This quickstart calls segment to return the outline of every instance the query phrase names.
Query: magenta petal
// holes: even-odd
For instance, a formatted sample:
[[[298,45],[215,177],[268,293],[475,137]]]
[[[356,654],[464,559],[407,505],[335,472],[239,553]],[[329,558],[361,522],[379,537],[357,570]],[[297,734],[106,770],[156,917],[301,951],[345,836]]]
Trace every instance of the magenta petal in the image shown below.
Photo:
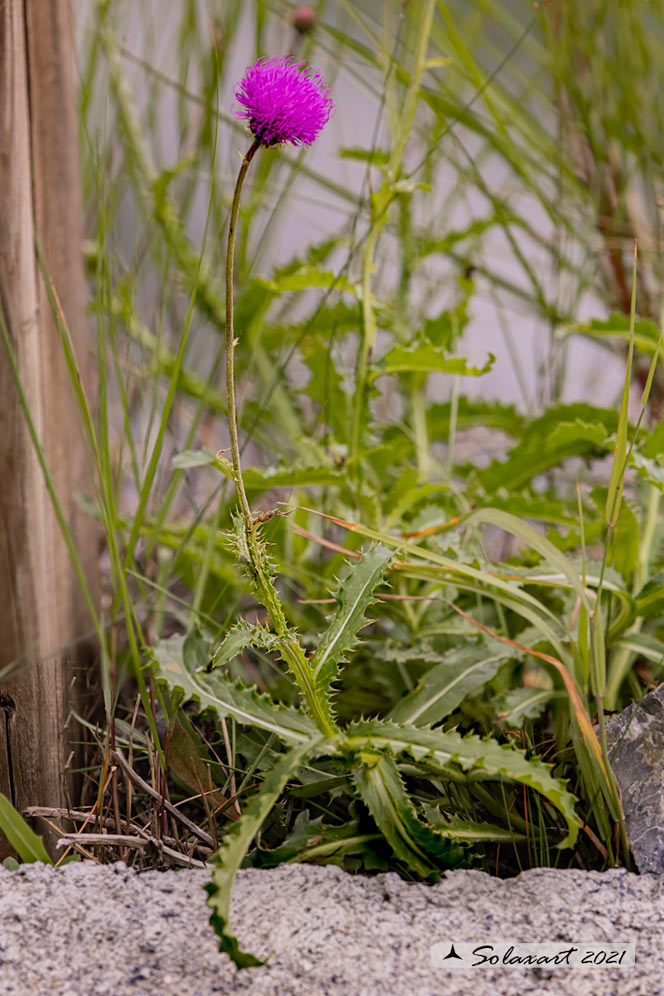
[[[289,142],[295,145],[302,144],[311,145],[333,113],[334,105],[329,90],[319,72],[307,77],[303,62],[295,62],[293,57],[281,56],[267,61],[263,58],[247,69],[243,78],[236,87],[235,96],[243,109],[235,112],[235,116],[247,120],[252,134],[267,146]]]

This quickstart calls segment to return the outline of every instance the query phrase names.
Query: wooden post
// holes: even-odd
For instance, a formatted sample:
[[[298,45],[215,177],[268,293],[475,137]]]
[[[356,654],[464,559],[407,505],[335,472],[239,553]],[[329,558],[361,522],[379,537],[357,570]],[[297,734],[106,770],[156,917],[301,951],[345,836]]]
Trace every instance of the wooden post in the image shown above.
[[[68,0],[3,0],[0,4],[0,303],[34,421],[61,501],[89,576],[94,574],[96,532],[73,500],[77,489],[88,490],[85,455],[72,394],[58,336],[36,258],[35,243],[39,244],[73,339],[83,383],[86,379],[88,347],[81,248],[82,234],[73,53]],[[19,810],[31,805],[62,806],[67,804],[65,767],[70,753],[71,725],[65,730],[71,697],[71,664],[79,655],[73,644],[91,625],[52,507],[26,426],[5,348],[0,340],[0,674],[13,662],[20,661],[8,679],[0,677],[0,788]],[[0,831],[0,858],[11,851]]]

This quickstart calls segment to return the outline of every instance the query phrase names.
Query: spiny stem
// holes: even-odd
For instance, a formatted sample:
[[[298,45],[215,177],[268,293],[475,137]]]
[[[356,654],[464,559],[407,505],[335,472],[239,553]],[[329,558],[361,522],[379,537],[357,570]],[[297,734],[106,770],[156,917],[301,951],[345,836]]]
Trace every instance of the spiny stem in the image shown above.
[[[240,198],[245,177],[252,159],[262,143],[257,137],[243,158],[236,182],[231,209],[227,245],[226,270],[226,323],[225,328],[227,391],[227,408],[233,476],[238,494],[244,526],[244,545],[242,551],[248,565],[248,570],[259,599],[267,610],[280,640],[279,649],[292,672],[303,695],[310,714],[325,736],[334,736],[338,729],[328,717],[317,693],[307,656],[295,635],[291,633],[279,598],[265,562],[258,527],[254,521],[248,501],[243,481],[238,438],[234,375],[234,353],[236,342],[234,330],[234,250]]]
[[[227,242],[226,275],[225,325],[228,420],[234,482],[238,493],[242,514],[249,534],[253,528],[253,519],[243,482],[238,437],[234,377],[234,354],[236,342],[234,330],[234,262],[235,240],[240,198],[244,180],[250,164],[261,143],[260,138],[256,138],[245,155],[237,178],[232,203]]]

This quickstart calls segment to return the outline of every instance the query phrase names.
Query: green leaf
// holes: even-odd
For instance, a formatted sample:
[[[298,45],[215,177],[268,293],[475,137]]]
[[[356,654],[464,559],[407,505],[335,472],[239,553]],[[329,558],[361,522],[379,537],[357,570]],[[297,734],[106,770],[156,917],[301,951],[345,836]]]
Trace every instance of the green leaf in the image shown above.
[[[630,466],[636,470],[639,476],[655,486],[659,491],[664,491],[664,463],[657,457],[648,458],[638,448],[632,447],[628,457],[628,462]]]
[[[488,372],[495,361],[495,355],[490,353],[487,361],[483,367],[470,366],[465,357],[451,355],[429,343],[418,343],[410,347],[397,345],[387,352],[373,370],[371,376],[375,378],[389,374],[406,371],[427,373],[434,372],[471,376],[479,376]]]
[[[257,278],[257,282],[261,284],[274,294],[285,292],[304,290],[308,288],[326,288],[333,287],[341,291],[357,294],[357,287],[341,274],[336,274],[330,271],[326,271],[317,266],[304,266],[297,271],[275,275],[275,279],[263,278]]]
[[[396,194],[408,194],[413,193],[417,190],[422,190],[430,192],[433,189],[430,184],[423,182],[418,182],[410,180],[404,178],[391,184],[391,190]]]
[[[323,634],[310,663],[318,694],[327,700],[332,684],[338,673],[340,663],[346,660],[346,654],[356,645],[358,632],[370,622],[364,614],[372,600],[375,589],[383,580],[386,567],[393,553],[388,547],[377,545],[369,548],[358,563],[354,564],[341,583],[338,596],[339,606],[327,629]]]
[[[186,635],[182,643],[182,656],[185,669],[191,673],[202,670],[209,665],[212,645],[210,641],[202,636],[196,629],[194,631]]]
[[[321,843],[324,838],[324,829],[322,816],[311,820],[308,809],[298,813],[292,828],[290,832],[282,843],[276,848],[256,848],[251,857],[251,864],[262,868],[275,867],[282,863],[297,859],[302,852]]]
[[[504,405],[497,402],[488,402],[476,399],[470,399],[462,395],[458,400],[458,406],[456,412],[456,421],[458,428],[463,429],[478,426],[498,429],[513,437],[520,437],[527,423],[527,418],[512,405]],[[450,428],[451,402],[428,404],[427,411],[427,420],[432,438],[447,438]]]
[[[479,481],[489,494],[503,487],[509,490],[514,490],[549,468],[560,465],[562,461],[572,456],[587,456],[595,452],[603,456],[608,444],[601,440],[603,426],[605,441],[617,428],[618,416],[614,410],[579,403],[572,405],[562,405],[551,408],[524,429],[520,440],[509,452],[506,459],[493,461],[488,467],[478,473]]]
[[[444,868],[460,864],[463,856],[461,849],[418,817],[414,806],[406,791],[394,759],[387,753],[376,754],[361,752],[358,759],[362,763],[353,772],[354,781],[362,798],[379,828],[397,856],[421,877],[431,877]]]
[[[636,614],[636,604],[630,593],[626,590],[624,581],[614,568],[602,568],[602,563],[591,561],[584,564],[579,559],[566,560],[571,571],[577,571],[580,579],[585,568],[585,586],[590,589],[598,587],[602,578],[602,590],[615,596],[614,604],[617,609],[609,625],[609,638],[612,639],[634,621]],[[549,587],[553,586],[576,590],[577,584],[568,574],[561,571],[548,572],[538,569],[525,571],[510,565],[510,569],[514,571],[515,576],[523,578],[524,583]]]
[[[636,596],[636,611],[637,615],[649,618],[664,615],[664,573],[660,572],[646,582],[646,583]]]
[[[289,779],[301,765],[306,763],[323,748],[324,742],[321,737],[313,737],[308,743],[295,746],[286,754],[281,756],[266,775],[258,792],[252,796],[241,817],[227,832],[220,847],[211,860],[212,870],[212,881],[205,887],[208,894],[208,905],[212,910],[210,922],[220,939],[219,949],[229,955],[238,968],[256,966],[264,963],[252,954],[242,951],[237,940],[228,930],[231,896],[234,878],[255,835],[279,798]]]
[[[561,330],[558,336],[563,337],[572,333],[580,333],[586,336],[597,339],[608,339],[614,337],[628,343],[630,339],[630,316],[620,312],[613,312],[611,316],[605,320],[595,319],[588,323],[571,325]],[[657,349],[659,337],[659,331],[657,325],[653,322],[645,319],[635,318],[634,325],[634,343],[638,349],[645,352],[654,353]]]
[[[308,741],[316,732],[315,724],[303,713],[296,709],[277,704],[267,695],[232,680],[217,670],[209,673],[196,671],[193,660],[186,660],[182,652],[183,636],[158,642],[152,650],[152,655],[157,668],[156,675],[157,680],[167,685],[171,693],[179,693],[185,701],[196,700],[203,709],[213,709],[221,718],[232,717],[240,723],[258,727],[272,733],[285,743],[299,743]]]
[[[524,841],[528,839],[526,834],[517,833],[513,830],[492,824],[462,819],[458,817],[446,814],[443,816],[437,808],[425,802],[422,807],[427,820],[439,833],[447,838],[467,843],[475,843],[489,841],[512,843],[516,841]]]
[[[272,653],[280,639],[263,626],[258,624],[252,625],[241,619],[235,626],[231,628],[214,654],[209,669],[223,667],[232,661],[244,650],[249,647],[258,647]]]
[[[639,554],[640,536],[640,531],[638,518],[628,502],[622,501],[618,515],[614,542],[610,561],[615,569],[627,580],[631,579],[637,564]],[[661,481],[664,487],[664,475]]]
[[[644,456],[650,458],[660,456],[664,454],[664,421],[659,421],[653,430],[646,437],[639,448]]]
[[[300,343],[300,358],[311,374],[306,386],[299,389],[322,407],[321,418],[330,425],[337,437],[342,440],[348,414],[348,396],[344,388],[344,379],[335,362],[329,348],[329,340],[331,336],[338,337],[344,329],[349,327],[348,322],[352,320],[351,329],[355,329],[357,322],[356,309],[348,309],[351,316],[341,315],[331,324],[329,332],[321,331],[321,316],[317,314],[316,325],[319,336],[305,337]],[[298,341],[303,338],[298,328]]]
[[[383,838],[381,833],[367,833],[361,828],[359,819],[349,819],[340,826],[325,825],[321,816],[310,820],[309,810],[298,813],[291,832],[281,845],[271,850],[255,849],[248,859],[253,867],[268,868],[284,863],[314,861],[318,864],[334,864],[342,867],[347,864],[346,858],[357,859],[366,871],[388,871],[388,866],[384,857],[376,853],[375,846],[380,847]],[[354,801],[350,807],[352,813]],[[345,776],[342,781],[348,782]]]
[[[416,563],[403,563],[393,568],[406,577],[422,578],[440,583],[452,582],[456,585],[486,595],[488,586],[492,599],[506,605],[538,627],[555,648],[562,660],[568,657],[560,636],[542,616],[547,616],[556,628],[564,632],[560,620],[541,602],[510,580],[505,580],[495,571],[481,571],[460,561],[445,557],[430,549],[377,530],[328,515],[314,508],[306,508],[310,513],[318,515],[358,534],[382,544],[396,548],[403,554],[427,561],[434,566],[420,566]]]
[[[450,771],[455,765],[480,777],[493,777],[501,775],[529,786],[544,796],[561,812],[568,826],[568,834],[560,846],[573,846],[578,835],[579,824],[574,811],[575,797],[568,792],[563,781],[552,777],[551,767],[535,757],[528,759],[521,750],[470,734],[463,736],[454,731],[442,731],[403,726],[375,720],[351,724],[345,732],[343,747],[354,752],[367,749],[388,750],[397,757],[406,754],[424,766],[438,771],[444,777],[450,777]]]
[[[46,864],[53,864],[41,837],[36,834],[6,796],[0,792],[0,829],[24,863],[42,862]]]
[[[243,479],[247,491],[262,491],[277,487],[301,487],[317,485],[333,485],[345,482],[346,473],[327,465],[310,466],[299,463],[294,463],[287,465],[262,468],[258,467],[250,467],[243,470]],[[218,462],[218,467],[228,478],[232,479],[232,465]]]
[[[606,448],[607,442],[607,434],[606,427],[600,422],[585,422],[577,418],[574,422],[561,422],[554,428],[547,439],[547,445],[554,450],[568,450],[573,446],[578,446],[584,444],[589,444],[593,447]]]
[[[453,310],[446,309],[440,312],[436,317],[425,319],[422,331],[423,337],[427,344],[431,344],[439,350],[451,351],[463,332],[469,321],[468,299],[464,296]]]
[[[625,649],[637,654],[645,658],[656,665],[660,668],[664,665],[664,643],[650,634],[642,633],[625,633],[616,643],[616,647]]]
[[[529,687],[513,689],[502,696],[496,715],[497,721],[513,727],[521,725],[524,721],[537,719],[542,713],[550,700],[560,697],[560,693],[556,693],[552,688]]]
[[[420,725],[429,725],[437,723],[448,716],[465,698],[477,694],[495,675],[505,660],[515,656],[517,652],[499,644],[491,650],[487,645],[477,646],[466,644],[452,649],[444,654],[444,660],[433,667],[422,676],[416,688],[399,701],[390,714],[390,720],[398,723]]]
[[[386,165],[389,161],[390,155],[388,152],[377,149],[368,149],[364,147],[343,147],[338,154],[341,159],[350,159],[369,163],[380,166]]]
[[[556,569],[565,575],[571,586],[583,603],[588,609],[587,594],[579,572],[565,556],[551,543],[531,526],[517,517],[499,509],[489,508],[483,508],[473,513],[467,520],[467,528],[477,522],[482,522],[496,526],[515,536],[537,551]]]
[[[186,469],[204,466],[216,466],[219,462],[216,454],[206,449],[198,450],[185,450],[175,455],[172,460],[172,466],[177,469]]]

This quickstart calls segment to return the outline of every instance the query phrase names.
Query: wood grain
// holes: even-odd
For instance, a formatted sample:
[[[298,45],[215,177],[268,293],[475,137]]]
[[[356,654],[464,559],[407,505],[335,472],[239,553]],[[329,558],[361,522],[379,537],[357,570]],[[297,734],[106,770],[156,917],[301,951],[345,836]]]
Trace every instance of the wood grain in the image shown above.
[[[37,262],[34,243],[40,247],[73,340],[83,384],[88,381],[88,339],[81,251],[82,225],[77,157],[78,151],[71,33],[67,0],[5,0],[0,3],[0,303],[18,363],[20,375],[55,484],[89,576],[94,577],[95,529],[77,508],[74,497],[78,490],[89,490],[83,446],[59,338]],[[20,810],[30,805],[61,806],[67,802],[65,765],[70,749],[65,725],[69,711],[71,667],[80,658],[71,643],[91,627],[22,414],[5,349],[0,345],[0,674],[15,661],[10,681],[0,678],[0,786]],[[0,832],[0,857],[9,850]]]

